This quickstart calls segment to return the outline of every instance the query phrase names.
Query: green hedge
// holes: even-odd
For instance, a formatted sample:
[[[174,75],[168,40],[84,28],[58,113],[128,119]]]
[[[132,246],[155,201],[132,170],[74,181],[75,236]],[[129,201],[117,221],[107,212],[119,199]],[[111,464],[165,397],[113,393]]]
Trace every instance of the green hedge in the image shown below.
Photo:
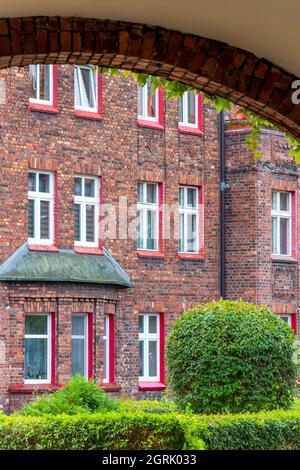
[[[145,449],[162,450],[199,449],[203,448],[203,443],[190,433],[190,429],[186,420],[175,414],[163,415],[138,412],[133,413],[129,412],[111,412],[106,414],[88,414],[47,416],[41,417],[17,416],[1,417],[0,422],[0,450],[116,450],[132,450]]]

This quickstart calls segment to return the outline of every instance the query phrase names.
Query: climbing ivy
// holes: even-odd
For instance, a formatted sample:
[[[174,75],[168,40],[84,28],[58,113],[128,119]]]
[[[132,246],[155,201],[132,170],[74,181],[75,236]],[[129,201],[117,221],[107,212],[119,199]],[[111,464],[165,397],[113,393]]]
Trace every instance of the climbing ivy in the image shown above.
[[[234,104],[228,100],[214,95],[210,95],[200,90],[195,89],[191,86],[175,81],[171,81],[167,79],[149,75],[145,73],[139,73],[123,70],[123,71],[113,68],[99,67],[99,72],[102,74],[109,73],[112,77],[121,74],[125,77],[132,76],[137,82],[139,86],[144,86],[146,83],[148,78],[150,78],[154,91],[160,86],[165,90],[167,99],[176,98],[180,97],[187,91],[195,91],[197,94],[202,93],[205,103],[210,102],[216,109],[219,112],[223,110],[233,111]],[[300,142],[280,128],[269,121],[254,114],[247,109],[242,108],[238,110],[238,113],[244,113],[247,117],[247,121],[251,126],[251,132],[246,136],[247,147],[251,150],[254,157],[260,158],[261,154],[259,149],[259,145],[262,129],[269,129],[278,130],[285,133],[290,149],[290,155],[295,158],[296,163],[300,163]]]

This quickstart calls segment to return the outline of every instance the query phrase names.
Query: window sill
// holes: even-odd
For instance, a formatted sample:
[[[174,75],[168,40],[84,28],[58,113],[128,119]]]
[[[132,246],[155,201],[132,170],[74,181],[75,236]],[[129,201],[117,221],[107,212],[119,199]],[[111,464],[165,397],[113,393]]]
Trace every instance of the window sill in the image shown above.
[[[178,131],[179,133],[195,135],[200,136],[204,135],[202,130],[198,128],[194,128],[186,126],[179,125],[178,127]]]
[[[138,250],[137,252],[137,256],[141,258],[156,258],[160,259],[165,258],[165,254],[161,252],[157,251],[158,252],[152,251],[142,250]]]
[[[99,386],[105,391],[108,392],[119,392],[121,389],[122,388],[121,385],[113,383],[103,383]]]
[[[13,394],[29,394],[38,393],[53,392],[58,390],[61,386],[57,384],[23,384],[21,385],[11,385],[9,388],[9,392]]]
[[[155,391],[164,390],[166,389],[166,385],[160,382],[139,382],[139,389],[140,391],[144,390]]]
[[[76,118],[87,119],[92,120],[101,121],[103,120],[103,116],[100,114],[96,112],[95,113],[87,111],[75,110],[75,112],[74,114]]]
[[[30,244],[32,245],[28,245],[28,249],[31,251],[37,251],[54,252],[59,252],[58,247],[57,247],[53,245],[36,245]]]
[[[30,103],[29,106],[29,110],[32,111],[47,113],[54,114],[60,113],[56,107],[50,105],[34,103]]]
[[[204,256],[203,253],[178,253],[178,258],[184,260],[200,260],[198,261],[204,260]]]
[[[291,263],[297,263],[297,259],[293,258],[295,257],[285,256],[279,256],[273,255],[275,256],[271,256],[271,261],[274,262]]]
[[[74,251],[79,254],[86,254],[95,255],[99,255],[103,256],[104,254],[102,249],[96,247],[95,248],[91,247],[88,247],[74,246]]]
[[[163,131],[164,129],[163,125],[162,125],[157,121],[150,121],[143,119],[138,119],[137,122],[137,126],[140,127],[151,128],[151,129]]]

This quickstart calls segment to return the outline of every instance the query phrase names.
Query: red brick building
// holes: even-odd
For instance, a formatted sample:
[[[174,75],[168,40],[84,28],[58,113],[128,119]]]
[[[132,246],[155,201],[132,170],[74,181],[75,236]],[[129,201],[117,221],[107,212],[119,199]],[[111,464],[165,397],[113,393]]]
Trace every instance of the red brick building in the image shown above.
[[[160,88],[152,95],[149,85],[139,90],[132,78],[100,76],[94,68],[65,66],[33,67],[3,70],[0,77],[0,156],[1,160],[0,207],[0,383],[1,405],[7,411],[13,410],[35,393],[54,390],[77,372],[94,379],[112,394],[123,394],[141,398],[159,396],[166,387],[167,380],[164,362],[165,339],[175,318],[192,305],[218,298],[222,294],[230,298],[242,298],[270,306],[296,329],[296,315],[298,311],[298,281],[297,202],[298,170],[288,154],[286,142],[281,134],[264,132],[262,142],[262,160],[256,162],[246,148],[245,137],[249,131],[244,121],[226,122],[224,129],[215,110],[197,95],[185,94],[182,100],[166,100]],[[221,178],[225,163],[225,179]]]

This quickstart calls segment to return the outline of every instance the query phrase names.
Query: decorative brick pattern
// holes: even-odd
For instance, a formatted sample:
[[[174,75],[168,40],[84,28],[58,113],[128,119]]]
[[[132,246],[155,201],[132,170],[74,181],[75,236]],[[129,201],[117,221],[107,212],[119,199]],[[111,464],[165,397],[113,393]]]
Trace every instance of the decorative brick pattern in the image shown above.
[[[145,72],[185,83],[228,99],[283,127],[294,136],[300,138],[300,107],[293,104],[291,98],[292,91],[291,84],[297,78],[264,58],[259,58],[248,52],[218,41],[153,26],[118,21],[78,18],[50,17],[20,18],[0,19],[0,67],[19,66],[35,63],[82,64],[90,63],[110,67],[129,69],[138,72]]]

